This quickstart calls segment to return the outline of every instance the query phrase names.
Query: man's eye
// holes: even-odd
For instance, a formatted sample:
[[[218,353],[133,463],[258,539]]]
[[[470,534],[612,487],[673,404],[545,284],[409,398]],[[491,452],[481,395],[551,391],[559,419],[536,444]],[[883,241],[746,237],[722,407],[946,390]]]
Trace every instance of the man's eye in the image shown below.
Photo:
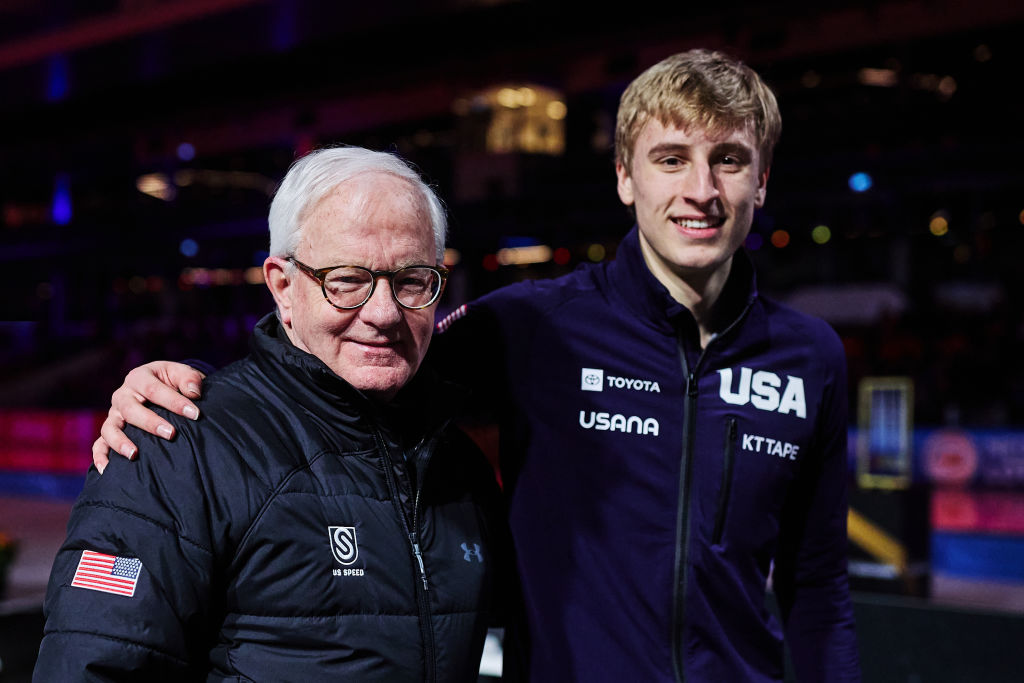
[[[662,165],[670,167],[676,167],[681,166],[682,162],[679,158],[675,157],[668,157],[661,160]]]

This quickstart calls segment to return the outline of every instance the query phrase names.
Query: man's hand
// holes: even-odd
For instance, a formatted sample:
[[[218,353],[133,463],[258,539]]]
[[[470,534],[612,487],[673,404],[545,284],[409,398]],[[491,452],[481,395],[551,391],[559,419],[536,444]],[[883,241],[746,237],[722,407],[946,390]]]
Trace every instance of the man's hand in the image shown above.
[[[143,404],[147,401],[193,420],[198,419],[199,411],[196,405],[187,397],[198,398],[204,374],[187,365],[168,361],[154,361],[131,370],[126,377],[124,383],[112,394],[111,407],[101,429],[101,435],[92,446],[93,462],[101,474],[108,463],[108,450],[113,449],[125,457],[133,460],[137,453],[137,447],[122,431],[127,423],[168,440],[174,437],[174,427]]]

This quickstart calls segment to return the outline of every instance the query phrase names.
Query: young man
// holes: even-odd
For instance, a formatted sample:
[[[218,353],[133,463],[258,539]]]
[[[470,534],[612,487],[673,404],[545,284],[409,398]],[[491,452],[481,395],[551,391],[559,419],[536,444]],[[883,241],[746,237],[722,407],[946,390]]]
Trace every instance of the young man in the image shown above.
[[[146,457],[132,461],[118,460],[101,476],[92,471],[72,513],[67,539],[55,562],[45,604],[47,620],[34,680],[245,680],[476,681],[485,634],[495,607],[496,574],[513,562],[499,551],[505,517],[493,471],[469,439],[449,426],[455,407],[451,388],[418,371],[432,335],[435,306],[444,284],[444,213],[440,201],[411,168],[395,156],[352,147],[314,151],[291,166],[270,209],[271,250],[263,271],[278,308],[257,324],[249,356],[208,378],[201,422],[180,421],[178,438],[168,443],[137,432]]]
[[[771,158],[782,125],[773,93],[750,68],[720,53],[692,50],[669,58],[645,71],[628,87],[621,100],[616,130],[616,169],[620,199],[635,210],[637,225],[622,239],[615,262],[588,267],[556,280],[519,283],[483,297],[442,320],[434,351],[441,367],[490,399],[501,422],[501,463],[524,595],[530,680],[782,681],[784,633],[800,681],[858,681],[859,667],[846,572],[846,380],[843,347],[827,324],[770,302],[758,293],[752,265],[742,249],[756,209],[764,204]],[[123,418],[153,430],[161,425],[140,406],[141,397],[182,410],[186,403],[142,368],[117,392],[103,435],[117,449],[131,449],[117,429]],[[200,379],[182,367],[157,364],[155,370],[179,388]],[[770,576],[782,618],[781,628],[764,603]],[[97,442],[97,463],[103,463],[107,445]]]

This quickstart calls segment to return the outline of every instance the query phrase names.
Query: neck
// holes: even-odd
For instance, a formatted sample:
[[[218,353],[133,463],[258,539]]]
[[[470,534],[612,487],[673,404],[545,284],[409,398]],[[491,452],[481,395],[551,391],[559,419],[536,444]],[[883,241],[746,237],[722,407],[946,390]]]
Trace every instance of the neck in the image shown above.
[[[641,236],[640,243],[643,256],[647,267],[658,281],[665,286],[672,298],[687,308],[693,316],[699,330],[701,348],[705,348],[715,331],[715,310],[731,270],[732,258],[710,273],[702,271],[685,271],[672,268],[657,256]]]

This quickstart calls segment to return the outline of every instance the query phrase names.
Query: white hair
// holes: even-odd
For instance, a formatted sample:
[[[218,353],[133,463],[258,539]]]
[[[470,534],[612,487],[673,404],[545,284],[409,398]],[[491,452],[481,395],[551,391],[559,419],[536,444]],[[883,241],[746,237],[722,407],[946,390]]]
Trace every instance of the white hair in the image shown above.
[[[268,217],[270,236],[270,256],[285,257],[293,255],[301,238],[302,222],[308,211],[340,184],[363,173],[380,172],[388,173],[409,181],[421,194],[428,208],[435,242],[437,262],[443,264],[447,221],[444,205],[434,191],[408,163],[396,155],[353,146],[340,146],[313,151],[292,164],[277,191],[271,204]]]

